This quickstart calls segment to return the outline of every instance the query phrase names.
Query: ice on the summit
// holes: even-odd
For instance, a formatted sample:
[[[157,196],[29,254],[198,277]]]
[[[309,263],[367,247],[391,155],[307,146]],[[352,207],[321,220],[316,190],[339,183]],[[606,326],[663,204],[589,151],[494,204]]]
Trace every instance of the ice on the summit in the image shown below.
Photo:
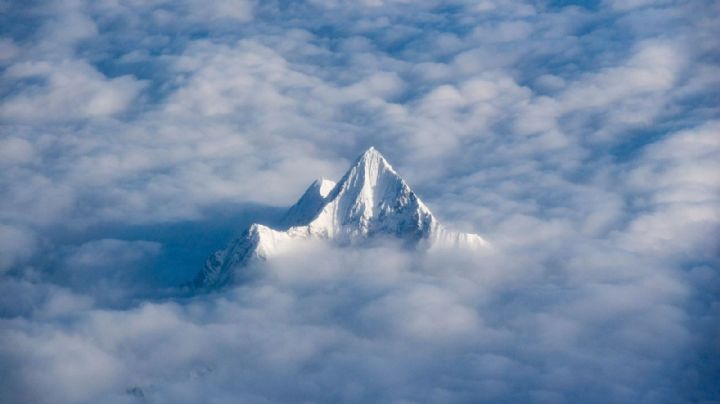
[[[252,225],[242,236],[235,240],[225,249],[212,254],[193,283],[195,287],[206,289],[224,285],[232,281],[236,271],[255,259],[267,259],[292,244],[292,240],[321,239],[329,240],[340,245],[355,245],[378,236],[396,238],[406,245],[414,248],[429,249],[454,248],[484,248],[489,244],[478,235],[451,231],[440,225],[430,211],[378,151],[372,147],[361,155],[350,169],[337,184],[329,180],[322,179],[314,181],[298,201],[288,211],[283,219],[286,229],[278,230],[259,224]]]

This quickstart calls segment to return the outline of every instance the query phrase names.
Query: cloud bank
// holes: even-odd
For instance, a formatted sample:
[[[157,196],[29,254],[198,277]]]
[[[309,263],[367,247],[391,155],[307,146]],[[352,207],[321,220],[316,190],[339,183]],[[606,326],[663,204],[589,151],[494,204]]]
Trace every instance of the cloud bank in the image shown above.
[[[110,1],[57,0],[0,3],[0,400],[8,403],[148,402],[623,402],[642,403],[715,402],[720,394],[715,382],[720,371],[719,321],[720,121],[718,112],[717,5],[712,2],[622,2],[422,1]],[[358,153],[372,144],[382,151],[442,221],[459,230],[479,232],[499,248],[491,255],[416,255],[389,244],[350,251],[320,244],[249,270],[248,282],[221,293],[192,297],[178,295],[175,286],[192,278],[206,256],[253,220],[272,224],[315,177],[338,178]]]

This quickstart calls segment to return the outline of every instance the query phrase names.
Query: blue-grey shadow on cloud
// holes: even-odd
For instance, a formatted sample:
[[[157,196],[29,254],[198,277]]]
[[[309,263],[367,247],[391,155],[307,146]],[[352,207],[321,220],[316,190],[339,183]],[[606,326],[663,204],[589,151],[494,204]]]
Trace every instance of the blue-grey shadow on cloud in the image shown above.
[[[254,222],[276,227],[288,208],[256,204],[243,203],[234,205],[214,207],[204,211],[201,219],[144,225],[113,226],[103,229],[102,238],[115,238],[128,241],[142,240],[156,242],[162,245],[161,253],[157,256],[148,272],[150,282],[159,287],[173,287],[187,282],[192,279],[201,268],[204,262],[211,253],[224,247],[229,240],[238,235]]]

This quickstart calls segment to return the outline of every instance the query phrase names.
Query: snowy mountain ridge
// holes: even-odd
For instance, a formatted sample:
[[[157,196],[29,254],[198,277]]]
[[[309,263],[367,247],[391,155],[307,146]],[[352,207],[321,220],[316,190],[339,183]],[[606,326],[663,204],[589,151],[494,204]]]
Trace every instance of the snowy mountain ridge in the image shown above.
[[[194,288],[209,289],[222,286],[232,282],[235,272],[253,260],[265,260],[282,250],[294,240],[319,239],[330,240],[340,245],[355,245],[377,236],[393,237],[410,247],[422,249],[453,248],[484,248],[490,245],[477,234],[453,232],[442,227],[426,206],[377,150],[372,147],[362,154],[338,183],[324,179],[314,181],[296,204],[289,209],[283,220],[287,230],[276,230],[260,224],[253,224],[242,236],[230,243],[228,247],[213,254],[193,282]]]

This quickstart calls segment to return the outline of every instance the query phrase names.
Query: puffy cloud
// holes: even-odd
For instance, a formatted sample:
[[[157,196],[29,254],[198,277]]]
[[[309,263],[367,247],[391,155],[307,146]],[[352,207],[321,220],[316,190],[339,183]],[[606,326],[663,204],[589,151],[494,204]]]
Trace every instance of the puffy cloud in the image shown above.
[[[701,259],[710,259],[717,254],[716,242],[720,225],[720,211],[717,207],[720,197],[720,165],[717,160],[720,155],[720,143],[717,135],[720,130],[718,122],[709,122],[701,126],[676,133],[648,147],[639,162],[628,175],[628,185],[637,192],[642,192],[638,208],[645,210],[637,215],[631,222],[625,239],[629,248],[653,251],[657,254],[683,253]]]
[[[36,122],[45,120],[56,121],[111,116],[126,110],[144,85],[131,76],[125,76],[109,79],[104,76],[86,63],[78,61],[55,63],[47,62],[28,62],[14,64],[4,71],[2,81],[15,81],[20,84],[20,88],[6,98],[0,105],[0,116],[7,121]]]
[[[27,229],[15,226],[0,224],[0,271],[5,271],[31,257],[35,252],[37,243],[35,235]]]
[[[355,401],[418,401],[430,397],[452,402],[487,396],[502,401],[532,400],[537,396],[550,396],[564,402],[583,396],[589,400],[641,401],[649,396],[669,403],[681,395],[669,381],[682,375],[682,356],[689,340],[680,306],[688,290],[673,273],[658,267],[627,279],[628,260],[620,260],[620,267],[605,266],[605,271],[569,270],[563,277],[549,275],[558,269],[552,265],[530,268],[512,264],[507,256],[422,257],[391,247],[346,251],[319,245],[304,252],[294,252],[257,269],[257,277],[243,286],[212,297],[198,297],[182,303],[146,303],[129,310],[75,309],[73,323],[51,327],[49,332],[35,332],[38,326],[68,313],[6,323],[3,346],[21,347],[3,354],[18,361],[19,371],[32,379],[35,394],[61,402],[132,400],[141,394],[144,398],[190,402],[210,397],[215,400],[242,399],[265,401],[304,399]],[[92,369],[90,389],[83,385]],[[31,351],[30,347],[42,343],[44,349]],[[587,391],[587,381],[593,380],[593,390]],[[664,339],[648,338],[661,333]],[[17,395],[32,393],[16,390]]]
[[[286,402],[290,401],[523,402],[697,402],[717,397],[718,221],[717,77],[715,5],[710,3],[604,2],[585,6],[517,1],[364,1],[61,1],[0,4],[0,119],[0,370],[0,396],[7,402]],[[440,218],[454,228],[480,232],[499,248],[492,255],[415,255],[390,244],[352,251],[314,244],[252,269],[248,282],[225,292],[195,297],[177,296],[173,287],[189,279],[206,254],[251,221],[273,222],[315,177],[338,178],[353,158],[370,144],[379,148]]]
[[[7,166],[13,166],[18,165],[32,161],[35,154],[35,151],[33,145],[25,139],[17,137],[9,137],[0,139],[0,164]]]

